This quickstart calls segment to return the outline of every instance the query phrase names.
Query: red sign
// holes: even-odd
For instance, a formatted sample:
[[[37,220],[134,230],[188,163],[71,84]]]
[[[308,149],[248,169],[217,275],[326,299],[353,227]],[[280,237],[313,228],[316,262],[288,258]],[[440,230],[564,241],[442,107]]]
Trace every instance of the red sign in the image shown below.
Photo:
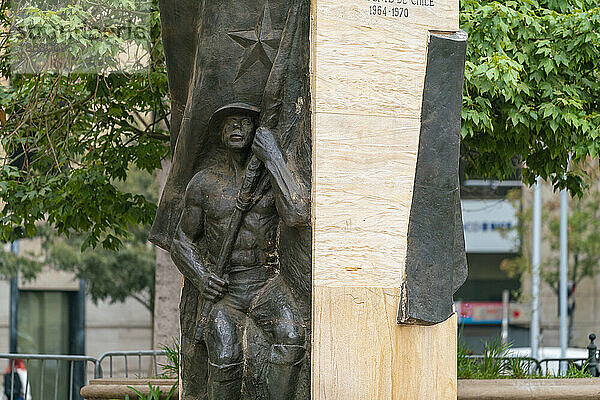
[[[474,324],[500,324],[502,321],[502,302],[456,302],[456,308],[459,318],[459,323]]]

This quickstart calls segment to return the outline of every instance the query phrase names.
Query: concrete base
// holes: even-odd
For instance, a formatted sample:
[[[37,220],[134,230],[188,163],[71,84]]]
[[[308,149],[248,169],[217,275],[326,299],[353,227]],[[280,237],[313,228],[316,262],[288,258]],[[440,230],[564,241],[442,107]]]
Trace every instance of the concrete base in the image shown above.
[[[132,387],[145,394],[149,393],[150,389],[148,385],[149,383],[154,387],[160,387],[162,394],[160,399],[166,399],[169,392],[173,386],[177,383],[177,379],[92,379],[88,385],[82,388],[80,394],[86,400],[92,400],[125,399],[127,395],[131,399],[137,398],[137,394],[128,387]],[[176,388],[171,399],[174,400],[179,398],[178,390]]]
[[[596,400],[600,398],[600,379],[596,378],[579,378],[577,379],[506,379],[484,380],[474,380],[464,379],[458,380],[458,400],[534,400]]]

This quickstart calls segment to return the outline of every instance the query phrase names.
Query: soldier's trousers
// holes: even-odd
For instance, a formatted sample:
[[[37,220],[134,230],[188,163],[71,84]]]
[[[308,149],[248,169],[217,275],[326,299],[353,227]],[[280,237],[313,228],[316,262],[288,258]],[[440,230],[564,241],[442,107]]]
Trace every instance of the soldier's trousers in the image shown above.
[[[208,352],[208,398],[214,400],[239,399],[242,380],[244,359],[243,338],[246,317],[250,317],[262,331],[270,344],[267,372],[267,389],[272,399],[287,399],[292,398],[299,370],[305,353],[306,330],[301,314],[285,281],[278,275],[263,267],[230,274],[227,294],[213,306],[205,336],[205,341]]]

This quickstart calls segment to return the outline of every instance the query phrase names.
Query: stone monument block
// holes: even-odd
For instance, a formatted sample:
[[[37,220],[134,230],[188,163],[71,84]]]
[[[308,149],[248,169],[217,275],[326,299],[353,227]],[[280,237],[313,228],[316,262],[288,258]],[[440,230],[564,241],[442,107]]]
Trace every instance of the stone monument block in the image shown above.
[[[313,154],[313,301],[312,393],[314,399],[456,399],[456,318],[452,316],[452,295],[467,275],[458,192],[458,166],[461,99],[466,35],[458,31],[458,1],[436,0],[407,0],[340,2],[329,0],[312,1],[311,77]]]

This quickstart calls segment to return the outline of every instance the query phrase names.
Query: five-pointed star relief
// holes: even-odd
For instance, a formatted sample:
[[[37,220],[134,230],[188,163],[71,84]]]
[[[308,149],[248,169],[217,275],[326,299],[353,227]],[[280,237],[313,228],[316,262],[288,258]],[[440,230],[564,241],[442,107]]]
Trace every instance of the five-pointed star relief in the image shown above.
[[[271,16],[268,1],[265,4],[262,15],[256,26],[253,30],[231,32],[226,34],[237,43],[246,49],[244,53],[236,74],[235,81],[250,69],[256,62],[260,62],[266,67],[270,69],[277,51],[282,31],[272,29]]]

